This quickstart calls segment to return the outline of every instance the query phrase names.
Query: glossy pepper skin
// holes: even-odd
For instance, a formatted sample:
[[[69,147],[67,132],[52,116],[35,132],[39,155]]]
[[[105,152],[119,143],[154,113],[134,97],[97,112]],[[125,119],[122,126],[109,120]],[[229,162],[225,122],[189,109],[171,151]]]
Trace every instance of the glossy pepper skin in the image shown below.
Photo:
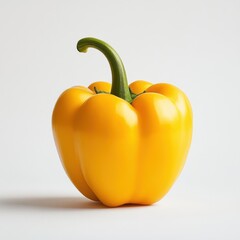
[[[73,87],[62,93],[57,102],[53,111],[52,122],[54,137],[58,152],[66,172],[73,183],[81,193],[90,199],[100,201],[107,206],[114,207],[129,203],[138,204],[152,204],[161,199],[169,190],[180,173],[184,165],[190,145],[192,136],[192,111],[189,101],[184,93],[175,86],[164,83],[154,84],[144,81],[134,81],[128,88],[125,69],[119,56],[107,43],[94,38],[86,38],[79,41],[77,47],[80,52],[85,52],[88,47],[92,47],[101,51],[108,59],[112,73],[112,85],[105,82],[96,82],[87,87]]]

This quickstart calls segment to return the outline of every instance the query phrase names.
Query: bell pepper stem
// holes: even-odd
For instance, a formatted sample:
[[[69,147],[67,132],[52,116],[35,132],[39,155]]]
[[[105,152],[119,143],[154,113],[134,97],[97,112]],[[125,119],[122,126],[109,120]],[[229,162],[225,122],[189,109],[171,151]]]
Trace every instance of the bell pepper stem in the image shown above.
[[[109,45],[103,41],[95,38],[84,38],[80,40],[79,40],[77,44],[77,48],[79,52],[86,52],[88,48],[94,48],[100,51],[104,54],[108,61],[111,69],[112,75],[112,83],[111,94],[112,94],[125,100],[131,104],[132,100],[131,94],[129,90],[126,73],[123,63],[121,59],[115,50]]]

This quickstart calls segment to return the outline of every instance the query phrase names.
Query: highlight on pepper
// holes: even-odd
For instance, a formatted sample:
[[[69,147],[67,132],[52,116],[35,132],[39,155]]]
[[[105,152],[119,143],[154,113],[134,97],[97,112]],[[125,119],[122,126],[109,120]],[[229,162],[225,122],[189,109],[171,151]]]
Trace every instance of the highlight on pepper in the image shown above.
[[[89,87],[79,86],[69,88],[60,95],[53,110],[52,121],[53,134],[61,162],[67,174],[74,185],[83,195],[92,200],[102,202],[105,206],[114,207],[126,204],[141,204],[145,205],[152,204],[160,200],[170,189],[179,175],[186,160],[192,137],[192,112],[190,102],[184,93],[178,88],[170,84],[164,83],[152,84],[146,81],[140,80],[133,82],[128,86],[127,75],[122,61],[114,49],[106,43],[96,38],[83,38],[77,44],[78,52],[86,52],[88,48],[95,48],[104,54],[109,63],[112,75],[112,84],[105,82],[93,82]]]

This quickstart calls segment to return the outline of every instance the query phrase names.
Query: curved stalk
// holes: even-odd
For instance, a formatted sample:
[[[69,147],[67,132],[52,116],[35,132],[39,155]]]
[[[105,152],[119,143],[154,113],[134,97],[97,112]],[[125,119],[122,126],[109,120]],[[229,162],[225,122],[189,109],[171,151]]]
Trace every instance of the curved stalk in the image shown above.
[[[108,61],[109,62],[112,74],[112,83],[111,94],[112,94],[121,98],[131,103],[132,101],[131,93],[130,93],[128,85],[127,78],[125,70],[123,63],[121,59],[114,49],[109,45],[103,41],[95,38],[84,38],[80,40],[79,40],[77,44],[77,48],[79,52],[86,52],[88,48],[94,48],[100,51],[104,54]]]

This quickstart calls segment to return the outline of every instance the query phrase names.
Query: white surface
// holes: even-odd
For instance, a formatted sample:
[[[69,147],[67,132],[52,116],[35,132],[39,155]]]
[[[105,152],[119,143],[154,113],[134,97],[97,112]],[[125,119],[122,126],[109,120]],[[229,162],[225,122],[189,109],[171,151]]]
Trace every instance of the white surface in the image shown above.
[[[105,1],[11,1],[0,1],[0,92],[0,144],[1,148],[0,169],[0,239],[114,239],[147,239],[240,239],[239,223],[240,219],[240,190],[239,186],[240,152],[239,144],[240,128],[240,43],[240,4],[239,0],[219,1],[207,0],[199,1]],[[87,35],[105,40],[115,48],[124,61],[130,83],[138,78],[153,82],[168,82],[176,85],[186,92],[191,101],[194,113],[194,132],[193,141],[186,165],[179,179],[166,197],[154,206],[146,207],[127,207],[108,209],[84,199],[69,182],[61,166],[53,141],[51,129],[51,115],[56,99],[63,90],[74,85],[88,85],[95,80],[111,80],[109,65],[101,53],[92,50],[85,54],[77,53],[76,42]]]

